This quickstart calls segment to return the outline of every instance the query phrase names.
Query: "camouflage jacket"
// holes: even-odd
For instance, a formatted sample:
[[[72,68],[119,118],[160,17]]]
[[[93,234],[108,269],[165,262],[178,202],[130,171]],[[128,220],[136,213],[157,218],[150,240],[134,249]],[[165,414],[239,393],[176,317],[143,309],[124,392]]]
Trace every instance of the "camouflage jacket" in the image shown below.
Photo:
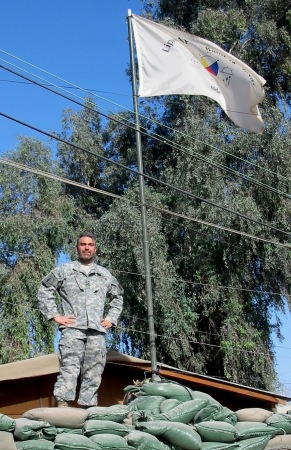
[[[72,327],[80,329],[95,329],[102,332],[107,332],[100,324],[101,320],[105,318],[115,325],[121,313],[123,304],[123,290],[117,281],[108,270],[94,263],[88,275],[77,260],[61,265],[50,272],[41,282],[38,293],[39,309],[48,321],[58,315],[73,316],[77,319]],[[104,317],[105,302],[107,298],[109,301],[109,305],[106,317]],[[60,296],[61,301],[59,308],[56,296],[56,291]]]

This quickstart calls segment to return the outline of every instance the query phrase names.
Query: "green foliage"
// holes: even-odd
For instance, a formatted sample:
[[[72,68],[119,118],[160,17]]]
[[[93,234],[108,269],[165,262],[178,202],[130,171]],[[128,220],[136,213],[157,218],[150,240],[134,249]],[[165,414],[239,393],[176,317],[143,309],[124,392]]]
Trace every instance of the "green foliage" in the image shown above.
[[[214,42],[241,59],[267,80],[266,87],[275,104],[278,95],[290,105],[291,99],[290,95],[291,89],[291,13],[290,4],[284,0],[207,0],[194,2],[190,0],[159,0],[153,6],[147,1],[147,11],[154,15],[157,20],[169,21],[176,26]]]
[[[0,235],[1,248],[0,253],[1,280],[0,287],[0,331],[1,363],[9,362],[34,356],[46,352],[53,351],[54,347],[55,327],[50,323],[46,323],[39,312],[37,304],[37,291],[40,280],[56,263],[57,257],[60,253],[71,231],[71,224],[74,214],[73,200],[63,196],[60,184],[25,171],[20,171],[11,167],[1,166],[0,175],[0,208],[1,212]],[[10,160],[46,171],[55,172],[55,165],[51,159],[51,151],[38,141],[26,138],[21,138],[18,149],[7,156]]]
[[[290,207],[291,131],[287,116],[290,97],[290,11],[283,0],[235,0],[194,2],[187,0],[161,0],[157,2],[147,2],[146,13],[169,25],[179,27],[213,41],[243,60],[267,79],[267,97],[261,108],[266,128],[261,136],[236,128],[213,101],[204,97],[173,96],[140,102],[141,124],[147,135],[142,135],[144,172],[153,178],[146,178],[145,188],[158,362],[264,389],[273,389],[276,382],[274,349],[271,337],[274,330],[280,338],[280,323],[275,314],[284,310],[284,301],[291,288],[290,249],[236,234],[200,223],[204,221],[284,244],[289,242]],[[25,172],[21,173],[3,166],[0,173],[1,242],[0,265],[0,339],[2,363],[52,350],[55,330],[52,324],[45,324],[37,309],[36,294],[39,281],[55,264],[62,250],[75,258],[75,239],[80,230],[94,231],[98,238],[98,260],[116,275],[125,287],[125,308],[120,325],[110,337],[113,348],[145,358],[150,358],[144,262],[137,176],[111,163],[104,158],[136,170],[135,132],[124,124],[132,126],[132,114],[126,113],[112,114],[112,120],[101,122],[93,102],[88,98],[82,111],[64,111],[62,138],[78,147],[59,143],[57,161],[52,160],[50,150],[37,141],[22,138],[18,150],[7,156],[17,161],[54,173],[60,173],[77,182],[122,196],[118,199],[65,185]],[[171,190],[152,177],[177,187]],[[286,231],[285,235],[263,224]],[[191,192],[191,196],[177,190]]]

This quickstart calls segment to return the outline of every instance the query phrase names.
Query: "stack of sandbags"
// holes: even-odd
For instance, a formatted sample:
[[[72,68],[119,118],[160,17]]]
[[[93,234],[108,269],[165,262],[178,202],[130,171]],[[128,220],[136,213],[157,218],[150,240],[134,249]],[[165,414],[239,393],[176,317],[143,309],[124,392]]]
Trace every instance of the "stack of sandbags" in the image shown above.
[[[14,420],[0,413],[0,450],[153,450],[268,450],[291,449],[291,415],[274,413],[260,408],[250,408],[233,411],[223,406],[210,396],[202,392],[192,390],[180,384],[164,380],[152,382],[144,382],[126,387],[124,404],[107,407],[93,407],[86,410],[79,408],[37,408],[25,412],[22,418]]]

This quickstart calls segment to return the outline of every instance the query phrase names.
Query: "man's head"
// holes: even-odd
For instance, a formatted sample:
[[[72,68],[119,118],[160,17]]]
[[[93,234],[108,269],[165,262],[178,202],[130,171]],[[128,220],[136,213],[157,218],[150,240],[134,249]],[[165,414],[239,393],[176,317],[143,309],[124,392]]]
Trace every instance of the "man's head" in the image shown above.
[[[94,257],[96,253],[96,238],[94,234],[90,233],[81,233],[78,238],[77,241],[76,249],[78,254],[78,259],[81,263],[85,264],[89,264],[93,262]]]

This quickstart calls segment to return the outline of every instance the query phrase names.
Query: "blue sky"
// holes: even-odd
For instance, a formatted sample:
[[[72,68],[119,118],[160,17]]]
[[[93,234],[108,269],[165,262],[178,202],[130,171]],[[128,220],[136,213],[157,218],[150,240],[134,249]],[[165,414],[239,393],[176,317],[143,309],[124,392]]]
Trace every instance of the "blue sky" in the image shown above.
[[[104,112],[118,111],[123,107],[132,109],[131,86],[125,72],[129,62],[128,30],[126,18],[129,8],[136,14],[140,14],[143,4],[142,0],[38,0],[11,0],[2,2],[0,21],[0,64],[19,72],[21,68],[29,72],[24,75],[31,77],[35,74],[63,87],[67,83],[61,82],[23,62],[27,62],[74,84],[92,91],[97,95],[107,100],[95,99]],[[77,108],[72,103],[27,82],[1,68],[0,75],[0,111],[46,131],[60,131],[60,123],[62,112],[65,108]],[[285,339],[282,343],[275,339],[278,375],[285,388],[285,393],[291,396],[291,387],[289,363],[291,347],[290,312],[281,317],[283,324],[282,332]],[[0,155],[17,147],[17,135],[32,135],[46,142],[47,138],[0,116]],[[73,89],[69,90],[83,97],[83,93]]]

